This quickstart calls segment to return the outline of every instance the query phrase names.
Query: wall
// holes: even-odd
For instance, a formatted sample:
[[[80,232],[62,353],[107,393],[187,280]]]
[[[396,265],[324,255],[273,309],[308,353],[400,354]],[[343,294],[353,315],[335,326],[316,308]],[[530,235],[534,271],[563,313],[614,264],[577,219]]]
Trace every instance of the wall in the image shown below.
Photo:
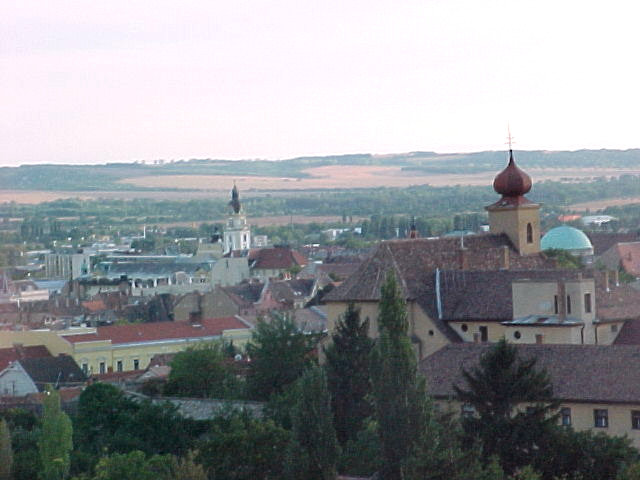
[[[422,358],[433,353],[448,344],[449,340],[436,328],[433,322],[416,302],[408,302],[407,309],[409,324],[409,335],[412,339],[418,358]],[[369,335],[375,339],[378,335],[378,302],[372,301],[365,302],[355,302],[355,306],[360,308],[360,318],[364,319],[368,317],[370,321]],[[347,306],[347,302],[331,302],[327,304],[327,329],[331,335],[335,329],[335,322],[346,310]]]
[[[562,402],[560,408],[567,407],[571,409],[571,414],[572,426],[575,430],[582,431],[590,430],[596,433],[601,432],[613,436],[620,436],[627,435],[636,448],[640,448],[640,429],[633,429],[631,423],[631,412],[635,410],[640,411],[640,402],[637,404],[618,404],[592,403]],[[435,403],[441,410],[450,411],[456,415],[460,415],[461,409],[461,402],[454,400],[442,400],[438,399]],[[594,425],[594,409],[604,409],[608,410],[608,416],[609,424],[608,428],[596,428]]]
[[[72,349],[68,342],[59,337],[55,331],[42,331],[32,330],[22,332],[4,331],[0,332],[0,348],[9,348],[17,343],[26,346],[33,346],[42,345],[46,346],[50,353],[54,356],[61,354],[71,354]]]
[[[38,390],[36,385],[18,363],[14,363],[5,369],[0,375],[0,395],[13,396],[23,396],[32,393],[37,393]]]
[[[539,205],[535,204],[530,204],[517,207],[491,207],[487,208],[489,213],[490,233],[506,233],[509,237],[517,250],[524,255],[540,252],[540,236]],[[533,230],[533,243],[527,243],[526,232],[527,223],[531,223]]]
[[[213,265],[211,273],[211,285],[231,286],[236,285],[249,278],[250,276],[248,261],[247,257],[241,257],[237,258],[224,258],[220,259]]]

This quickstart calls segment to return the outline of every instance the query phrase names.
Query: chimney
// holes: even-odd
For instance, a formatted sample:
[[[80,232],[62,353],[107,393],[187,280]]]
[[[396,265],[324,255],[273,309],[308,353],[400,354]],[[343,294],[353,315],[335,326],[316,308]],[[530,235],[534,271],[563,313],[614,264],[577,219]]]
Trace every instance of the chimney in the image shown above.
[[[543,344],[543,339],[544,335],[542,334],[536,334],[535,336],[536,344]]]
[[[509,270],[510,266],[510,254],[509,247],[507,246],[503,246],[502,248],[501,269],[508,270]]]
[[[613,277],[615,285],[617,288],[619,285],[619,271],[617,270],[613,270],[612,273],[613,273]]]
[[[606,292],[610,292],[609,277],[609,272],[610,271],[606,270],[604,272],[604,282],[605,290]]]
[[[560,280],[558,283],[558,318],[563,321],[566,317],[566,287],[564,281]]]

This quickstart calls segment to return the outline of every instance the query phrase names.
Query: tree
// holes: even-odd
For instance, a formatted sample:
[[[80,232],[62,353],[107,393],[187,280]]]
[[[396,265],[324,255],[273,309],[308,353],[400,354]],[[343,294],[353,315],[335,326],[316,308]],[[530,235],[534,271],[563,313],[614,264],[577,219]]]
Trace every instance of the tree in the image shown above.
[[[176,355],[171,363],[171,370],[166,388],[164,393],[191,397],[232,398],[240,395],[240,386],[233,371],[225,362],[224,348],[221,342],[208,342],[178,353]]]
[[[339,453],[339,449],[332,417],[330,396],[327,386],[326,375],[320,367],[314,366],[305,372],[297,382],[297,401],[293,409],[292,419],[293,423],[292,437],[287,462],[290,476],[295,479],[300,478],[312,480],[334,480],[336,476],[336,465]]]
[[[0,480],[10,480],[12,477],[13,457],[13,453],[11,441],[11,434],[6,420],[3,417],[0,421]]]
[[[552,384],[545,370],[536,369],[536,359],[522,359],[518,357],[517,349],[502,339],[481,357],[479,364],[470,371],[463,371],[463,376],[469,388],[465,390],[455,386],[457,398],[463,403],[473,406],[477,416],[464,418],[464,427],[470,439],[476,439],[481,441],[484,459],[496,454],[500,459],[502,467],[508,475],[513,473],[517,467],[523,467],[530,463],[533,456],[557,422],[557,417],[554,413],[559,405],[553,398]]]
[[[44,410],[43,414],[41,435],[38,441],[38,446],[41,465],[40,476],[42,480],[59,480],[67,477],[70,469],[70,454],[73,446],[72,441],[72,424],[68,416],[61,410],[59,393],[55,390],[48,388],[43,401]]]
[[[383,460],[381,475],[384,480],[401,480],[405,477],[407,460],[423,430],[426,404],[426,389],[424,379],[418,377],[416,357],[407,335],[408,322],[405,302],[394,275],[389,273],[382,287],[378,318],[379,328],[379,337],[372,351],[371,368],[372,389]]]
[[[337,322],[332,337],[332,342],[325,350],[327,382],[332,401],[332,409],[337,437],[341,445],[345,445],[348,441],[356,438],[358,432],[363,428],[365,419],[371,415],[373,410],[368,398],[371,391],[369,364],[373,340],[368,336],[369,324],[369,319],[360,322],[360,310],[355,308],[354,304],[350,302],[345,313]]]
[[[257,400],[265,400],[275,393],[281,393],[285,387],[297,380],[306,368],[313,363],[312,354],[317,342],[317,337],[299,331],[292,319],[286,315],[275,315],[270,322],[260,321],[252,333],[252,337],[247,346],[247,352],[251,360],[248,373],[247,386],[250,397]]]
[[[212,478],[223,478],[229,480],[281,480],[283,473],[284,455],[290,439],[290,433],[270,420],[262,420],[254,418],[246,412],[233,411],[225,415],[213,418],[211,429],[205,440],[199,444],[197,458],[198,462],[202,464]]]

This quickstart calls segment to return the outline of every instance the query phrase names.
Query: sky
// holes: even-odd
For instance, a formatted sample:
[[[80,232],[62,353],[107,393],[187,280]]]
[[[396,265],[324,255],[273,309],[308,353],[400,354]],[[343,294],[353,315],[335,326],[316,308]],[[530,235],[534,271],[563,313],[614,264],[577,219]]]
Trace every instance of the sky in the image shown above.
[[[637,23],[640,5],[633,1],[461,0],[226,0],[179,1],[149,0],[24,0],[0,2],[0,166],[34,163],[102,163],[199,158],[278,159],[312,155],[422,151],[461,152],[504,149],[509,124],[517,150],[572,150],[584,148],[640,148],[636,117],[640,111]]]

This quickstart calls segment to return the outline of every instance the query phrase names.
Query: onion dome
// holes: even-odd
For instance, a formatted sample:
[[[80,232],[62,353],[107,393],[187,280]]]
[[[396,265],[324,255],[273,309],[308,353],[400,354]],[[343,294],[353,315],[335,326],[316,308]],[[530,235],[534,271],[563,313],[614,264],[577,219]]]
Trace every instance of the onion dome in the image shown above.
[[[509,162],[506,168],[496,176],[493,183],[493,189],[504,197],[517,197],[522,196],[531,190],[532,184],[530,176],[516,166],[515,162],[514,162],[512,150],[510,150],[510,157]]]

